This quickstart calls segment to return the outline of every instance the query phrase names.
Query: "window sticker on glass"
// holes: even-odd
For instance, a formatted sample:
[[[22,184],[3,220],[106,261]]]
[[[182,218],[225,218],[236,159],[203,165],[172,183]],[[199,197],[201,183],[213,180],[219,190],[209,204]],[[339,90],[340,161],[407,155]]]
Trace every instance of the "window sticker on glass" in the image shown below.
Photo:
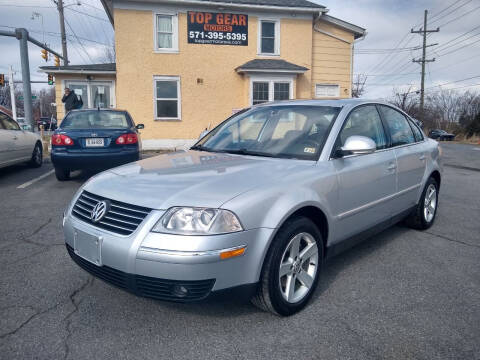
[[[315,148],[313,147],[305,147],[304,149],[304,153],[313,153],[311,154],[315,153]]]

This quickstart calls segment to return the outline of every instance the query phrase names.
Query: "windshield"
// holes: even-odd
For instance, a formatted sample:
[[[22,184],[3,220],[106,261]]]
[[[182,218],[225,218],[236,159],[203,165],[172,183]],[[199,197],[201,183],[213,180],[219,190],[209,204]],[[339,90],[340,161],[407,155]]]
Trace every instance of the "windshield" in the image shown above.
[[[62,120],[61,128],[66,129],[112,129],[127,128],[131,127],[131,124],[126,113],[115,111],[99,111],[94,110],[90,111],[71,112]]]
[[[293,105],[283,106],[276,106],[272,105],[253,108],[230,118],[216,128],[198,142],[192,149],[263,156],[294,158],[316,160],[322,148],[331,125],[340,111],[339,107]]]

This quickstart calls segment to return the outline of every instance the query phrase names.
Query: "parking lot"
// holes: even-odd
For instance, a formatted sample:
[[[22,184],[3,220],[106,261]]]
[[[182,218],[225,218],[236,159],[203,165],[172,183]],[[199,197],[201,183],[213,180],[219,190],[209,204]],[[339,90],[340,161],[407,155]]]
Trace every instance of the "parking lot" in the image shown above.
[[[167,303],[136,297],[92,277],[75,265],[66,252],[61,226],[62,212],[80,185],[88,179],[89,174],[74,173],[71,182],[56,181],[50,162],[38,169],[16,166],[0,170],[0,359],[188,359],[372,359],[379,358],[412,359],[480,359],[480,146],[443,142],[445,168],[440,193],[440,206],[435,225],[425,232],[414,231],[398,225],[330,260],[324,270],[320,285],[310,306],[298,314],[288,318],[280,318],[262,312],[238,296],[225,295],[195,304]]]

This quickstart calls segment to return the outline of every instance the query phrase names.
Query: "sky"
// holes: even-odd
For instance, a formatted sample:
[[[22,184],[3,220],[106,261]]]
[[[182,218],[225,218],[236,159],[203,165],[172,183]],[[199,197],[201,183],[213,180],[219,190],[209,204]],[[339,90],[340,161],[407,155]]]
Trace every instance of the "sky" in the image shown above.
[[[314,0],[330,9],[328,14],[367,29],[366,38],[355,43],[354,64],[354,74],[367,75],[365,98],[382,98],[393,96],[394,88],[398,93],[420,89],[421,65],[411,60],[421,58],[422,50],[414,48],[422,46],[422,34],[410,34],[411,29],[418,30],[423,26],[424,10],[428,10],[427,30],[435,30],[438,26],[441,31],[432,33],[427,37],[427,44],[439,44],[427,48],[427,59],[436,59],[426,65],[425,89],[426,93],[443,88],[461,91],[480,89],[480,11],[480,0],[332,0]]]
[[[364,39],[355,41],[354,74],[367,75],[365,98],[384,98],[393,95],[394,89],[398,92],[415,91],[420,87],[420,64],[410,61],[421,56],[422,37],[418,34],[410,34],[411,28],[417,30],[423,26],[423,13],[426,8],[429,12],[429,29],[440,27],[440,31],[428,35],[427,44],[439,44],[427,48],[427,59],[435,58],[434,62],[426,63],[426,92],[444,88],[456,89],[460,91],[480,90],[480,35],[480,0],[311,0],[327,7],[331,15],[365,28],[368,32]],[[107,49],[112,46],[114,33],[99,0],[64,0],[69,57],[72,64],[79,64],[101,62]],[[16,27],[26,27],[31,35],[61,53],[58,13],[52,0],[0,0],[0,30],[12,30]],[[19,45],[17,39],[0,36],[0,73],[7,73],[9,64],[17,71],[15,78],[20,79]],[[53,58],[47,63],[41,58],[39,47],[29,44],[31,80],[46,80],[46,75],[38,71],[38,66],[53,65]],[[36,84],[33,89],[49,86]]]

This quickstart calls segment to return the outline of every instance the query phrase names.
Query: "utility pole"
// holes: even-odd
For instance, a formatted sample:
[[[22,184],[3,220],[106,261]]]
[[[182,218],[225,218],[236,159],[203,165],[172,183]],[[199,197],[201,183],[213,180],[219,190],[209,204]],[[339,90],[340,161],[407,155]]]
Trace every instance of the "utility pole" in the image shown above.
[[[23,88],[24,104],[25,122],[31,125],[33,131],[34,131],[34,127],[32,107],[32,99],[31,88],[30,73],[28,53],[28,42],[32,43],[60,58],[64,58],[62,56],[41,42],[29,36],[28,31],[23,28],[16,28],[14,32],[8,31],[0,30],[0,36],[14,37],[19,40],[21,64],[22,68],[22,78]]]
[[[61,32],[62,52],[63,57],[64,65],[68,65],[69,61],[68,62],[67,45],[65,29],[64,11],[63,0],[57,0],[57,9],[59,13],[60,27]]]
[[[20,53],[22,72],[23,89],[24,103],[24,109],[25,123],[31,125],[32,132],[35,127],[33,116],[32,96],[31,92],[30,75],[29,61],[28,46],[28,33],[26,29],[22,28],[18,29],[15,29],[16,36],[19,41],[20,49]]]
[[[421,63],[422,67],[421,79],[420,102],[420,112],[422,116],[423,121],[424,109],[424,93],[425,71],[425,64],[428,62],[434,62],[436,58],[430,59],[426,59],[426,51],[427,45],[426,43],[427,33],[439,32],[440,29],[438,27],[434,30],[427,30],[427,24],[428,10],[424,10],[424,26],[417,31],[411,29],[411,33],[417,33],[423,35],[423,44],[422,59],[412,59],[412,61],[417,63]]]
[[[14,74],[12,66],[10,64],[9,71],[9,84],[10,88],[11,104],[12,112],[14,120],[17,121],[16,103],[15,99],[14,80],[13,76]]]

